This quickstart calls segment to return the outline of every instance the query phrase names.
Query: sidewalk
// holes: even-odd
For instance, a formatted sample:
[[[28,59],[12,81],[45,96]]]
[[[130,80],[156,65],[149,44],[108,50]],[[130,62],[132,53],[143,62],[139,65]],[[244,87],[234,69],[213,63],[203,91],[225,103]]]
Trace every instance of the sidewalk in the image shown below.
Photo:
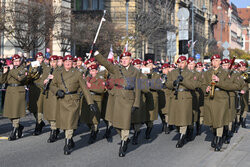
[[[204,158],[200,159],[196,166],[203,167],[250,167],[250,113],[248,113],[247,119],[247,129],[240,128],[238,133],[234,134],[234,136],[231,141],[232,142],[228,145],[224,144],[223,147],[222,152],[213,152],[209,151],[208,154],[204,155]]]

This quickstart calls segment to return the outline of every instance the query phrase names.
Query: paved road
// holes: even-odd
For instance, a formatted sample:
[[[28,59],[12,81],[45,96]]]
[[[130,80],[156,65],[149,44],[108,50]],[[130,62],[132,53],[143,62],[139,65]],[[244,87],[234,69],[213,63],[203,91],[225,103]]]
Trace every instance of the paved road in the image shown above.
[[[100,133],[98,135],[98,141],[92,145],[88,145],[87,142],[89,135],[88,128],[83,124],[76,132],[74,139],[76,143],[76,147],[74,151],[71,155],[67,156],[63,155],[63,145],[64,147],[63,133],[60,134],[60,139],[56,143],[50,144],[46,143],[49,133],[49,127],[46,125],[45,132],[39,136],[31,136],[34,126],[34,118],[30,115],[23,119],[21,124],[25,125],[24,134],[23,138],[15,141],[0,140],[0,166],[3,167],[60,167],[79,167],[100,167],[151,167],[155,166],[160,167],[232,167],[250,167],[250,121],[248,121],[248,129],[242,129],[233,138],[230,145],[223,145],[223,151],[216,153],[210,147],[211,135],[206,127],[203,127],[203,132],[201,136],[196,137],[194,141],[188,143],[181,149],[176,149],[175,147],[177,140],[176,132],[174,131],[167,135],[160,133],[161,129],[160,120],[157,121],[152,134],[152,140],[148,141],[144,139],[145,126],[139,139],[140,143],[137,147],[129,144],[128,152],[124,158],[118,158],[119,140],[118,136],[114,131],[113,143],[108,143],[102,137],[105,131],[103,123]],[[0,117],[0,136],[8,136],[11,129],[11,123],[6,119]],[[248,119],[250,120],[250,115],[248,115]]]

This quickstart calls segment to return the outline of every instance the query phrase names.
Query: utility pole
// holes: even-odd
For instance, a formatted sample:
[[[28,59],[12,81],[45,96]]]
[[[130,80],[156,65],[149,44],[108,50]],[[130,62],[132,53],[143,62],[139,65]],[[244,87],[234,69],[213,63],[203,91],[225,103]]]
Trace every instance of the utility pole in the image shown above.
[[[191,55],[194,59],[194,44],[193,46],[194,40],[194,0],[192,0],[192,46],[191,47],[192,51],[192,55]]]

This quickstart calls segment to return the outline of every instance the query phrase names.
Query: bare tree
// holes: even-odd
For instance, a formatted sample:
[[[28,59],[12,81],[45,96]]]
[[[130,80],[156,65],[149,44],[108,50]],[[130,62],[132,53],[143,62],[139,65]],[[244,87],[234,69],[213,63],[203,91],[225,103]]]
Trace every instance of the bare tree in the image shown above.
[[[167,38],[167,31],[170,31],[175,32],[176,28],[173,23],[174,10],[175,2],[174,0],[143,0],[139,1],[142,5],[138,5],[138,11],[135,17],[136,29],[139,33],[136,35],[140,35],[140,38],[144,40],[145,39],[149,39],[151,40],[153,44],[158,43],[166,42]]]
[[[83,48],[83,52],[79,55],[77,56],[82,56],[84,57],[86,53],[90,51],[90,48],[95,37],[97,29],[99,25],[102,15],[102,13],[95,13],[89,12],[91,13],[79,14],[80,15],[76,14],[72,17],[72,40]],[[115,49],[117,45],[117,44],[121,38],[122,35],[121,30],[114,25],[111,20],[108,13],[106,15],[106,21],[104,22],[99,34],[96,45],[101,53],[103,53],[105,57],[106,56],[108,55],[110,48],[111,44]]]
[[[5,21],[4,28],[5,35],[11,44],[15,47],[21,48],[23,51],[29,55],[32,50],[34,54],[38,50],[44,49],[44,48],[50,40],[53,35],[52,31],[54,27],[56,18],[57,18],[63,13],[59,9],[51,5],[51,3],[46,3],[46,1],[38,2],[33,1],[29,1],[25,2],[21,1],[9,0],[11,1],[6,2],[5,11],[2,19]]]

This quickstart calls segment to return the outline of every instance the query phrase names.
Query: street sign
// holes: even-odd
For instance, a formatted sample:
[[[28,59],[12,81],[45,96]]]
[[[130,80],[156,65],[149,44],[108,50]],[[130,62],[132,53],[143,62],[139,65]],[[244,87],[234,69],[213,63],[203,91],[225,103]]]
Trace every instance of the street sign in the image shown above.
[[[184,31],[179,31],[179,40],[188,40],[188,33],[189,35],[188,30],[182,30]]]
[[[200,54],[196,54],[195,58],[196,56],[196,59],[200,59],[201,55],[200,57]]]
[[[226,40],[222,45],[223,48],[227,50],[230,46],[230,45]]]
[[[223,55],[224,57],[228,57],[230,53],[229,50],[228,51],[227,49],[223,51]]]
[[[180,20],[179,23],[179,30],[188,30],[189,28],[188,20]]]
[[[190,14],[189,10],[186,8],[180,8],[177,14],[178,19],[181,20],[187,20],[189,18]]]

